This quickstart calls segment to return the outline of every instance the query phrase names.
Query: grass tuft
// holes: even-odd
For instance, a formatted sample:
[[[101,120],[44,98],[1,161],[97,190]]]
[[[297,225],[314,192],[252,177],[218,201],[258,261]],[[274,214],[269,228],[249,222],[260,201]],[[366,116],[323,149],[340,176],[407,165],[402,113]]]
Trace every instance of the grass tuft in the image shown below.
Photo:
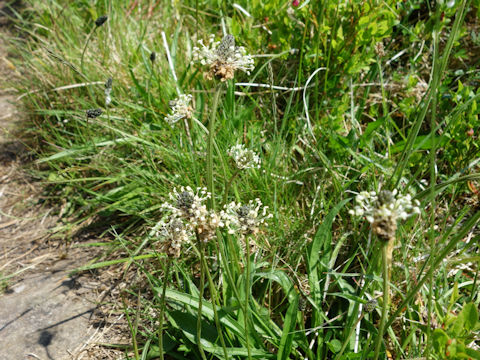
[[[237,3],[202,0],[177,2],[137,1],[62,2],[30,1],[14,20],[20,36],[11,40],[25,78],[15,85],[33,119],[27,131],[37,140],[37,176],[43,178],[52,201],[65,200],[66,231],[93,220],[103,226],[105,254],[78,271],[120,265],[137,272],[144,282],[128,288],[122,299],[132,337],[132,347],[125,350],[130,358],[257,359],[480,358],[478,307],[478,157],[478,63],[478,1],[425,2],[416,0],[372,2],[302,1],[245,1]],[[382,223],[355,215],[359,192],[381,190],[410,195],[420,203],[420,214],[392,224],[388,247],[378,237]],[[239,168],[228,152],[238,144],[259,157],[254,166]],[[178,233],[188,234],[189,241],[178,242]],[[390,201],[378,200],[374,205],[377,210]],[[167,224],[182,224],[182,229],[173,229]],[[250,53],[256,65],[250,71]],[[461,324],[468,324],[470,331],[464,332]]]

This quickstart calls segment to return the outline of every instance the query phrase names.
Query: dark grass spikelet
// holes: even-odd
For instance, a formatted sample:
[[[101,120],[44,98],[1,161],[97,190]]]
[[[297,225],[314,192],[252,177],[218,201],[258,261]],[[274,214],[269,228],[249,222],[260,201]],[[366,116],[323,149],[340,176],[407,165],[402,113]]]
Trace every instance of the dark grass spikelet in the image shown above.
[[[156,52],[152,51],[154,52],[151,52],[150,56],[150,60],[153,64],[155,62],[156,58]]]
[[[110,89],[111,91],[113,83],[113,80],[110,76],[105,83],[105,89]]]
[[[104,15],[99,17],[95,20],[95,25],[98,27],[102,26],[108,19],[108,16]]]
[[[98,117],[102,114],[102,110],[99,108],[95,108],[97,109],[90,109],[86,110],[86,114],[87,118],[89,118],[93,119]]]

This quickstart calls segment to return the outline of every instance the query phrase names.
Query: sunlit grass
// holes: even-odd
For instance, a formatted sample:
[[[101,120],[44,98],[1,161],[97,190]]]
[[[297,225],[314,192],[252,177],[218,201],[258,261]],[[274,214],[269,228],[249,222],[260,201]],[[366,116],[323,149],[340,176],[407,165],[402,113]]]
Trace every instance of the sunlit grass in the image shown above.
[[[466,130],[478,127],[476,89],[465,77],[460,85],[456,76],[471,69],[454,61],[463,55],[457,36],[465,32],[465,15],[478,12],[468,1],[428,8],[421,2],[346,3],[311,1],[297,4],[281,1],[231,3],[210,1],[159,2],[101,1],[94,5],[82,1],[67,6],[53,0],[29,3],[16,20],[21,36],[13,41],[26,79],[18,87],[34,119],[29,130],[38,140],[38,162],[46,168],[38,173],[54,196],[67,199],[69,220],[78,227],[93,216],[105,231],[105,255],[82,269],[100,269],[119,264],[139,272],[146,283],[125,292],[123,302],[133,339],[130,357],[171,358],[351,359],[386,358],[445,357],[444,339],[454,340],[458,350],[475,358],[479,344],[462,333],[448,332],[449,312],[458,313],[466,301],[478,305],[478,252],[476,183],[478,147]],[[182,244],[180,253],[166,250],[161,230],[171,215],[164,206],[173,191],[182,187],[207,188],[211,196],[206,201],[209,216],[219,213],[228,202],[246,204],[258,198],[271,215],[248,232],[228,231],[228,227],[179,216],[191,232],[190,241]],[[420,202],[421,213],[398,225],[388,276],[382,264],[382,245],[369,223],[350,215],[356,193],[381,189],[411,194]],[[232,47],[231,33],[245,51],[219,56],[213,51],[214,65],[192,63],[198,40],[208,41],[211,35]],[[217,62],[251,53],[256,65],[251,73]],[[245,146],[254,165],[242,167],[228,152],[236,145]],[[102,26],[95,26],[95,20],[105,15],[109,17]],[[246,209],[238,206],[234,212],[248,214],[254,205]],[[108,102],[104,83],[112,79]],[[200,241],[208,226],[208,242]],[[446,336],[436,331],[444,325]],[[93,117],[91,109],[103,110]]]

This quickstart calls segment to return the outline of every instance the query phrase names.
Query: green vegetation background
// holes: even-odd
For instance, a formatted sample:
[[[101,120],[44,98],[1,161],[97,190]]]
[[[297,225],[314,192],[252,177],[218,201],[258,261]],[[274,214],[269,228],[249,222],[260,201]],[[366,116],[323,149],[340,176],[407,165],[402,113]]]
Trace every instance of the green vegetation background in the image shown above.
[[[84,267],[84,271],[122,264],[139,273],[142,280],[130,285],[124,310],[131,320],[132,346],[125,348],[126,356],[141,358],[227,358],[218,338],[221,331],[229,358],[290,359],[364,359],[372,356],[374,338],[383,337],[381,356],[397,358],[479,358],[478,289],[478,200],[479,124],[478,117],[480,42],[479,1],[288,1],[284,0],[110,1],[27,1],[14,20],[19,32],[12,45],[19,56],[18,65],[25,77],[16,85],[33,119],[29,132],[39,165],[31,170],[48,185],[46,190],[52,202],[60,202],[65,226],[56,229],[67,242],[90,223],[103,237],[104,257]],[[216,197],[245,203],[259,197],[274,215],[268,226],[250,240],[256,243],[249,262],[238,238],[221,233],[218,241],[206,244],[204,264],[194,244],[184,244],[181,257],[169,266],[153,229],[163,215],[161,205],[176,186],[206,187],[207,122],[211,115],[216,82],[204,79],[200,65],[191,63],[193,47],[213,34],[218,41],[226,30],[255,58],[255,70],[249,75],[237,71],[234,81],[226,82],[216,114],[213,174]],[[399,226],[391,271],[391,305],[385,336],[378,335],[382,286],[379,245],[366,221],[348,215],[356,192],[381,188],[413,194],[422,204],[422,214]],[[225,186],[236,170],[226,150],[241,142],[261,156],[262,168],[241,172],[226,195]],[[193,95],[195,121],[168,126],[169,102],[178,96],[177,89]],[[113,78],[112,103],[105,105],[104,84],[109,77]],[[174,80],[166,54],[162,33],[165,37],[178,81]],[[89,120],[84,113],[91,108],[102,108],[102,116]],[[362,306],[377,298],[380,304],[369,313]],[[101,15],[109,16],[105,24],[95,29],[94,22]],[[81,54],[90,35],[82,69]],[[211,278],[202,281],[206,264]],[[196,326],[200,311],[202,330]],[[200,293],[205,299],[199,312]],[[247,312],[241,305],[249,298]],[[166,327],[159,333],[159,319]],[[240,83],[263,84],[260,88]],[[219,291],[216,297],[208,283]]]

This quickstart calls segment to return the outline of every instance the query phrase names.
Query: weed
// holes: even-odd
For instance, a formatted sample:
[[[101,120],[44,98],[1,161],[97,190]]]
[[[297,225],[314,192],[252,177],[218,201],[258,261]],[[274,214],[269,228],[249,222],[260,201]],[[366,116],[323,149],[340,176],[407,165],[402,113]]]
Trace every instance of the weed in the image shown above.
[[[38,149],[39,162],[47,167],[37,175],[45,178],[52,195],[67,198],[77,220],[93,216],[108,219],[116,246],[103,260],[82,269],[121,265],[140,270],[149,291],[130,290],[130,296],[138,305],[134,320],[126,308],[132,336],[131,356],[147,358],[233,358],[289,359],[446,358],[445,348],[478,357],[480,345],[472,307],[478,307],[478,185],[478,94],[475,65],[465,60],[479,52],[473,45],[468,49],[460,35],[479,33],[472,15],[477,13],[478,2],[364,1],[246,1],[234,4],[215,0],[174,2],[126,1],[80,2],[65,7],[55,0],[32,2],[16,20],[23,36],[15,39],[26,81],[17,85],[34,117],[30,131],[43,141]],[[101,31],[89,30],[89,20],[100,14],[108,14]],[[472,335],[451,330],[468,317]],[[456,321],[445,314],[466,304],[464,308]],[[457,295],[451,305],[447,297],[457,285]],[[96,55],[84,58],[89,42]],[[382,187],[399,191],[360,192]],[[112,84],[104,78],[115,79],[114,100],[111,96]],[[421,208],[422,217],[411,217]],[[442,321],[450,327],[440,330]]]

